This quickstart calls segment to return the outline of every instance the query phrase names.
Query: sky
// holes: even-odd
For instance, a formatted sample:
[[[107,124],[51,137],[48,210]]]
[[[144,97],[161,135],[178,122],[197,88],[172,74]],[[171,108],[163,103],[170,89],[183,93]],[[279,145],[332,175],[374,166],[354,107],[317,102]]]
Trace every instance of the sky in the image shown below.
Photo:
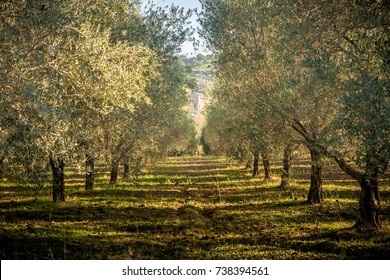
[[[156,5],[161,7],[170,6],[173,4],[177,6],[183,7],[187,9],[191,8],[192,9],[197,8],[198,11],[202,10],[201,9],[201,5],[199,1],[197,0],[153,0],[153,1]],[[182,46],[182,53],[187,55],[188,56],[193,56],[197,54],[198,53],[203,52],[205,51],[201,49],[196,52],[195,51],[193,47],[191,42],[185,42]],[[196,14],[193,14],[192,19],[191,17],[192,26],[195,28],[199,27],[199,25],[196,20],[197,18]],[[196,39],[200,39],[198,35],[199,34],[195,34]]]

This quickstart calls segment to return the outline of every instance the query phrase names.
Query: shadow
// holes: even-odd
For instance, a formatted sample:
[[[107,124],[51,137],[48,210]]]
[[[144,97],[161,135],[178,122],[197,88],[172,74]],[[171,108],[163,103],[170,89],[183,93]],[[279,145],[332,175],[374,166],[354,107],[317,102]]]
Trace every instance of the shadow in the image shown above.
[[[359,260],[388,260],[390,253],[390,236],[384,236],[380,233],[360,234],[352,229],[344,229],[342,230],[325,232],[312,234],[305,238],[303,238],[292,240],[286,244],[289,248],[303,252],[313,252],[325,254],[336,254],[340,259]],[[375,240],[375,244],[367,245],[373,240]],[[313,240],[317,240],[317,242],[313,242]],[[367,244],[362,242],[367,241]]]
[[[324,203],[320,205],[305,204],[309,185],[308,179],[303,181],[304,187],[298,184],[291,188],[280,189],[276,180],[266,182],[260,178],[252,179],[245,170],[232,169],[218,158],[199,158],[175,158],[161,164],[155,170],[116,187],[103,184],[91,191],[85,191],[77,187],[65,187],[70,202],[54,204],[45,199],[31,200],[34,189],[27,187],[0,187],[0,192],[13,192],[19,197],[17,201],[1,200],[0,255],[4,259],[219,259],[284,259],[384,259],[389,256],[390,236],[387,227],[382,233],[360,234],[351,230],[337,230],[333,228],[355,223],[358,215],[359,188],[342,188],[342,176],[332,186],[324,191]],[[390,189],[387,185],[381,192],[383,207],[381,215],[389,226],[390,217]],[[310,167],[297,166],[303,177],[309,175]],[[50,189],[44,189],[46,196]],[[349,200],[343,203],[336,200]]]
[[[0,209],[9,209],[21,207],[22,208],[29,208],[36,207],[40,208],[43,207],[43,208],[47,206],[49,204],[45,201],[42,201],[34,199],[30,199],[30,200],[19,201],[15,201],[13,200],[4,202],[0,202]]]
[[[128,247],[137,243],[123,242],[118,241],[113,238],[103,238],[100,236],[72,236],[65,230],[59,230],[57,235],[37,236],[26,230],[20,230],[11,232],[1,232],[1,238],[0,253],[1,259],[11,259],[18,260],[22,259],[35,260],[64,260],[68,259],[75,260],[106,259],[111,259],[114,251],[116,256],[128,257]],[[151,251],[146,255],[149,256],[154,251],[159,252],[161,248],[154,248],[149,244],[144,247]]]
[[[142,185],[139,190],[129,190],[121,189],[117,190],[113,189],[101,190],[94,190],[90,191],[73,193],[71,197],[78,198],[107,198],[110,200],[124,200],[131,201],[135,199],[137,200],[142,199],[153,197],[157,199],[163,197],[170,198],[168,197],[176,198],[181,196],[179,189],[174,186],[170,186],[171,188],[167,190],[166,188],[159,190],[158,186],[152,185]],[[144,190],[145,187],[150,187],[150,190]]]
[[[117,221],[121,220],[125,221],[131,218],[136,220],[145,219],[146,221],[161,217],[171,218],[176,216],[176,211],[169,208],[163,208],[145,207],[140,200],[140,207],[117,207],[108,205],[86,206],[79,205],[77,206],[72,206],[58,207],[54,205],[45,209],[33,209],[23,210],[15,209],[2,213],[1,217],[3,221],[16,223],[41,221],[48,222],[86,222],[93,221],[94,223],[99,222],[105,222],[109,223],[113,220]]]

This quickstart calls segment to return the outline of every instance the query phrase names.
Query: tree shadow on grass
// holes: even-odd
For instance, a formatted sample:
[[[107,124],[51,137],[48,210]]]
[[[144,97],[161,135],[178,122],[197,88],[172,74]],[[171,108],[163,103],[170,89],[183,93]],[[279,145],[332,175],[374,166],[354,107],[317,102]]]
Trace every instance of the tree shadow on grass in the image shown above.
[[[131,219],[143,219],[147,220],[159,217],[166,217],[168,218],[176,216],[176,210],[169,208],[164,208],[146,207],[142,204],[137,207],[120,207],[105,205],[87,206],[83,205],[59,207],[48,207],[41,209],[13,209],[2,213],[1,217],[4,222],[19,223],[26,223],[39,221],[50,222],[80,222],[84,221],[87,222],[91,221],[96,222],[109,222],[110,220],[121,221],[125,221]]]
[[[14,223],[8,227],[0,229],[0,256],[4,259],[106,259],[114,258],[161,259],[169,259],[170,246],[164,243],[181,234],[185,228],[180,224],[169,223],[165,221],[174,221],[178,215],[177,210],[144,207],[134,208],[128,207],[119,209],[115,207],[82,207],[78,206],[54,209],[52,213],[41,210],[31,211],[12,211],[3,216],[3,221]],[[168,236],[161,243],[155,240],[159,236]]]
[[[140,240],[120,241],[116,238],[91,236],[73,236],[63,232],[56,236],[49,236],[39,237],[26,235],[24,232],[13,233],[7,237],[3,232],[1,238],[0,253],[1,259],[37,259],[41,260],[50,259],[70,259],[74,260],[93,259],[132,259],[159,259],[164,258],[165,245],[144,239]]]
[[[352,229],[345,229],[341,230],[336,230],[318,233],[313,234],[305,238],[294,239],[287,243],[287,246],[292,249],[305,253],[310,252],[316,252],[322,254],[335,254],[342,259],[381,259],[385,260],[389,258],[390,254],[390,236],[377,232],[378,233],[361,234]]]
[[[128,190],[124,189],[118,190],[113,189],[105,190],[96,190],[85,192],[80,192],[72,194],[72,198],[102,198],[108,201],[131,201],[136,200],[142,202],[143,199],[154,200],[150,198],[154,198],[157,200],[163,197],[166,198],[176,198],[181,197],[180,189],[174,188],[166,189],[164,188],[158,189],[158,186],[153,186],[153,188],[148,190],[141,189],[139,190]]]
[[[197,164],[192,164],[187,160],[177,159],[150,176],[141,176],[130,183],[125,183],[118,188],[114,187],[85,191],[75,188],[68,188],[69,202],[57,206],[47,201],[2,201],[0,207],[4,210],[1,215],[3,226],[0,230],[0,256],[4,259],[199,259],[275,258],[366,259],[384,258],[389,255],[389,234],[360,235],[346,230],[333,230],[336,222],[353,223],[357,216],[356,203],[338,203],[333,200],[354,198],[359,192],[350,188],[325,190],[325,203],[321,205],[308,205],[304,203],[308,191],[308,180],[303,181],[307,187],[295,186],[289,189],[277,189],[275,182],[267,183],[258,179],[252,180],[245,172],[228,169],[228,164],[202,158],[196,158]],[[25,187],[15,190],[26,198],[30,194]],[[389,216],[389,207],[385,207],[382,214],[385,218]],[[386,200],[390,196],[387,188],[381,195]],[[183,166],[175,167],[176,162],[182,162]],[[3,192],[11,190],[5,186]]]

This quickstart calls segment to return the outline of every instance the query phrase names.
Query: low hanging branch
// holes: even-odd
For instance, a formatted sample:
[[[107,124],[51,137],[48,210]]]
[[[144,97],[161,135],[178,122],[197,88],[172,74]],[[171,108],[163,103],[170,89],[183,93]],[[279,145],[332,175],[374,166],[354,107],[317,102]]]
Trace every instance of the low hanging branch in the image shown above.
[[[332,157],[338,164],[342,170],[351,176],[356,180],[357,180],[360,185],[363,176],[364,175],[360,172],[351,167],[343,158],[333,155]]]
[[[360,183],[362,179],[363,175],[364,174],[360,172],[355,169],[346,162],[346,160],[339,155],[334,152],[332,152],[328,151],[327,147],[326,147],[317,141],[316,142],[315,137],[311,137],[310,134],[306,128],[299,120],[295,119],[293,119],[291,123],[293,129],[298,132],[301,136],[303,136],[306,141],[312,145],[322,154],[326,156],[335,160],[338,164],[342,170],[351,176]]]
[[[347,163],[343,157],[335,151],[331,151],[324,145],[318,142],[315,136],[311,137],[310,133],[302,123],[298,119],[293,119],[291,123],[292,127],[296,131],[316,150],[323,155],[333,159],[337,162],[340,168],[358,182],[361,188],[361,191],[359,203],[360,217],[355,226],[360,227],[365,227],[367,226],[375,228],[381,225],[379,216],[380,210],[379,185],[379,172],[377,171],[381,169],[380,163],[373,164],[372,159],[375,158],[375,153],[368,156],[366,169],[364,173],[357,170]],[[384,164],[383,170],[387,169],[387,164]]]

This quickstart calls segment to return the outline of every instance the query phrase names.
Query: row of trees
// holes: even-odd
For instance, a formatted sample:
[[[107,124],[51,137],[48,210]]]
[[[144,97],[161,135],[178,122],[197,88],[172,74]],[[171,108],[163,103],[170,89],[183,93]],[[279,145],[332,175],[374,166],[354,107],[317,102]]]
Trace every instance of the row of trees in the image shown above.
[[[97,1],[79,0],[62,1],[52,0],[26,0],[18,1],[4,0],[0,4],[0,173],[17,173],[19,179],[23,177],[38,184],[45,184],[47,171],[51,170],[54,201],[64,201],[64,168],[66,164],[78,162],[85,166],[86,178],[86,189],[94,188],[94,159],[100,159],[111,165],[111,183],[115,184],[118,177],[118,165],[123,162],[124,178],[128,176],[130,170],[139,168],[146,158],[154,159],[173,150],[196,149],[195,132],[189,114],[184,108],[188,101],[187,90],[192,83],[188,71],[177,59],[181,44],[193,33],[187,26],[191,12],[173,6],[167,11],[149,4],[145,12],[141,14],[141,2],[134,0],[101,0]]]
[[[310,189],[307,200],[311,203],[322,203],[322,169],[324,157],[334,159],[343,170],[357,181],[361,187],[360,218],[357,225],[376,227],[380,224],[379,215],[380,210],[379,181],[387,170],[390,152],[389,39],[390,10],[387,1],[378,0],[330,1],[304,0],[300,1],[280,0],[201,0],[203,7],[200,17],[203,36],[216,56],[217,79],[214,91],[214,102],[208,112],[208,122],[204,132],[204,140],[214,152],[224,152],[246,159],[250,153],[253,157],[254,175],[258,173],[258,164],[260,155],[267,169],[268,155],[284,146],[282,185],[288,187],[292,148],[297,144],[304,144],[310,152],[312,165]]]

